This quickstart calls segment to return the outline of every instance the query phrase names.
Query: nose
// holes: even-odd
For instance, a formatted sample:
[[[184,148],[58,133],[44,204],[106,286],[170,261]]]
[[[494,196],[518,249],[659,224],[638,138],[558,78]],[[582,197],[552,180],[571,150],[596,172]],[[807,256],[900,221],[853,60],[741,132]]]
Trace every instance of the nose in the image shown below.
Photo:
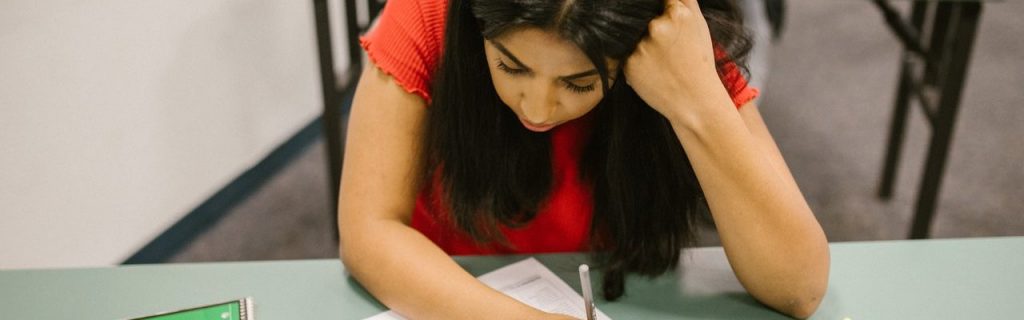
[[[521,93],[520,108],[527,121],[533,124],[542,125],[553,122],[553,117],[558,106],[557,92],[549,85],[536,85]]]

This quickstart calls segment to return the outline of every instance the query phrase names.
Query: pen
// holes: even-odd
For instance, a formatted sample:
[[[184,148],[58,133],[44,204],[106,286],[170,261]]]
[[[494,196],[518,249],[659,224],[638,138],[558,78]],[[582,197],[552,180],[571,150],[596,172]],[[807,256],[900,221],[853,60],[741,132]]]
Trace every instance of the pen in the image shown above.
[[[589,271],[589,266],[586,264],[581,264],[579,267],[579,272],[581,283],[581,289],[583,297],[586,316],[586,320],[596,320],[594,309],[593,300],[593,296],[591,286]]]

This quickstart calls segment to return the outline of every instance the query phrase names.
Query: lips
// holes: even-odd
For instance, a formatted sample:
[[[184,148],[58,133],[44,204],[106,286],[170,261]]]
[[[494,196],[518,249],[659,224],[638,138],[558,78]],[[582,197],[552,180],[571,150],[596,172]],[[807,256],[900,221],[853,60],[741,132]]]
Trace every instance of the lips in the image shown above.
[[[538,132],[544,132],[548,131],[557,126],[557,124],[551,124],[539,126],[531,124],[523,119],[519,118],[524,127],[531,131]]]

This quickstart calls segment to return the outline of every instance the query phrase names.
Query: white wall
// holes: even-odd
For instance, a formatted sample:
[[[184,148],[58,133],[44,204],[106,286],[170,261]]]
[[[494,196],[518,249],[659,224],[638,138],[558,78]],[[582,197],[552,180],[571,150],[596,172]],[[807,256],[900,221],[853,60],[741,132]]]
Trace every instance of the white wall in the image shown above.
[[[321,106],[312,1],[222,0],[198,1],[148,1],[126,0],[69,1],[7,0],[0,2],[0,268],[70,267],[117,264],[127,258],[318,116]]]

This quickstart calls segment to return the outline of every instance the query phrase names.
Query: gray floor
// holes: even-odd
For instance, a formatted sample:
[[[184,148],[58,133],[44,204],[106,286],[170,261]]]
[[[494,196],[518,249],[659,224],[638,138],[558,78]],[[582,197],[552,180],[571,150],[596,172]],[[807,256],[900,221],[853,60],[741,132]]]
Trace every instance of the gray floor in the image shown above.
[[[893,200],[881,201],[874,196],[879,178],[895,86],[900,48],[869,1],[790,1],[784,38],[771,49],[771,66],[760,107],[797,180],[831,241],[902,239],[906,237],[930,133],[920,113],[913,112]],[[1024,142],[1024,94],[1020,91],[1024,82],[1024,31],[1024,2],[1006,1],[989,4],[985,9],[968,77],[933,230],[935,238],[1024,235]],[[329,234],[327,178],[322,143],[317,143],[220,223],[171,260],[176,262],[316,258],[337,257],[337,247]]]

